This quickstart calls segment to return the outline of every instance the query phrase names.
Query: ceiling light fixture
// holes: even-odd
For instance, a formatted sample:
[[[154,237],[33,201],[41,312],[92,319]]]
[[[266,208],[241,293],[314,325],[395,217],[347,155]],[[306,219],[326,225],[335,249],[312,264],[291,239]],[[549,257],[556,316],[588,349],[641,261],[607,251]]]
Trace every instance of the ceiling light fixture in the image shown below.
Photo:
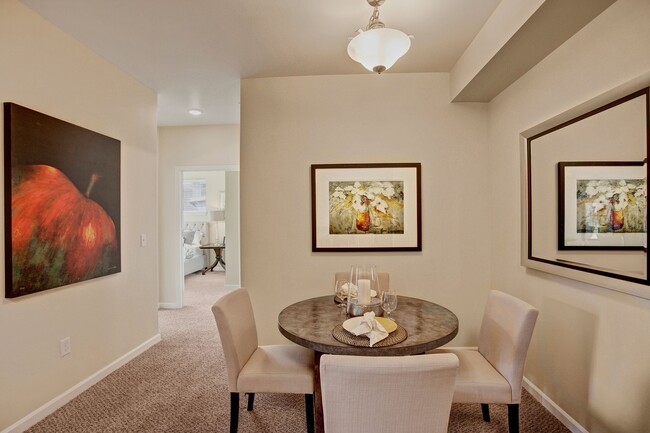
[[[192,109],[188,109],[188,113],[194,116],[198,116],[202,115],[203,111],[203,110],[196,108],[190,108]]]
[[[374,9],[373,13],[365,30],[358,29],[359,34],[352,39],[348,46],[348,54],[352,59],[361,64],[370,71],[376,72],[380,74],[394,65],[396,61],[409,51],[411,43],[411,37],[400,31],[395,29],[387,28],[379,19],[379,8],[386,0],[366,0]]]

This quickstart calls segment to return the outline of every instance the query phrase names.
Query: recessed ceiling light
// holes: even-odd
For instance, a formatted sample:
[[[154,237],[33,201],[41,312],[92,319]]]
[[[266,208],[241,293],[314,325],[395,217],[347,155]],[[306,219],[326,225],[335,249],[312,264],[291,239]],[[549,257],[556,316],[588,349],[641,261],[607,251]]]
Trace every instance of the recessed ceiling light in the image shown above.
[[[203,110],[196,108],[190,108],[192,109],[188,109],[188,113],[194,116],[200,116],[203,112]]]

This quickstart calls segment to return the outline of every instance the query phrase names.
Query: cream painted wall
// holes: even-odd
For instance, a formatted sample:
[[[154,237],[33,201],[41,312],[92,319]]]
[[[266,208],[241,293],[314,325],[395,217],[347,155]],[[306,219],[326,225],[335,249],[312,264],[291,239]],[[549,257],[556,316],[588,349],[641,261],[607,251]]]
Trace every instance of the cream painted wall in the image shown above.
[[[219,169],[230,171],[239,171],[239,125],[213,125],[204,126],[161,127],[158,131],[160,151],[159,160],[159,201],[160,229],[159,233],[160,243],[160,283],[159,304],[164,307],[178,308],[182,306],[182,283],[180,233],[181,222],[180,201],[180,184],[183,170],[196,170]],[[226,262],[229,266],[232,261],[233,269],[239,269],[239,257],[235,255],[235,249],[226,249]],[[229,272],[230,268],[226,272],[226,284],[235,288],[239,285],[239,272]],[[227,215],[226,228],[233,223],[228,220],[239,218],[238,209],[230,209]],[[227,208],[231,207],[227,192]]]
[[[226,256],[225,258],[227,267],[225,287],[235,288],[240,287],[241,276],[240,267],[240,183],[240,175],[239,171],[228,171],[226,174],[226,209],[225,216],[227,223],[225,230],[226,242]]]
[[[330,293],[335,271],[347,271],[352,263],[373,263],[382,271],[389,272],[391,285],[404,295],[419,297],[439,303],[453,310],[460,319],[460,331],[453,343],[463,345],[475,341],[489,285],[489,242],[490,212],[486,104],[449,104],[449,74],[402,74],[293,77],[243,80],[241,100],[241,225],[242,285],[251,291],[261,343],[284,341],[277,329],[277,317],[282,308],[298,300]],[[364,253],[311,253],[310,163],[422,162],[422,252]]]
[[[591,23],[490,103],[490,145],[491,201],[494,214],[491,225],[492,287],[509,292],[537,306],[540,314],[527,360],[526,376],[549,397],[590,432],[647,433],[650,429],[650,301],[529,269],[520,266],[520,151],[519,133],[650,71],[650,24],[650,3],[646,0],[619,0]]]
[[[0,431],[5,429],[101,370],[124,355],[158,336],[157,308],[158,292],[157,192],[157,160],[156,95],[15,0],[1,0],[0,5],[0,71],[0,100],[13,102],[121,140],[121,209],[122,271],[117,274],[14,299],[1,299],[0,312]],[[72,353],[65,357],[59,357],[59,340],[71,336]],[[148,235],[148,247],[139,246],[139,234]],[[0,279],[4,282],[4,265]]]

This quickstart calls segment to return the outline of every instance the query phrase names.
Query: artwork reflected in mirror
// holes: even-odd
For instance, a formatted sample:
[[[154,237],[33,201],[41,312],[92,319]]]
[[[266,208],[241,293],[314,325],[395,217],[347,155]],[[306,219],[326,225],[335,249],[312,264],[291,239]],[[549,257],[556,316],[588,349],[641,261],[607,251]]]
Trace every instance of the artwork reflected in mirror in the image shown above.
[[[637,289],[619,281],[649,286],[647,247],[647,193],[646,188],[649,127],[649,87],[629,93],[609,92],[612,96],[603,95],[523,133],[525,154],[526,215],[524,245],[522,263],[526,266],[643,296],[650,296],[648,289]]]
[[[645,168],[643,162],[591,161],[593,162],[562,162],[558,164],[559,182],[558,250],[643,250],[646,246],[646,187]]]

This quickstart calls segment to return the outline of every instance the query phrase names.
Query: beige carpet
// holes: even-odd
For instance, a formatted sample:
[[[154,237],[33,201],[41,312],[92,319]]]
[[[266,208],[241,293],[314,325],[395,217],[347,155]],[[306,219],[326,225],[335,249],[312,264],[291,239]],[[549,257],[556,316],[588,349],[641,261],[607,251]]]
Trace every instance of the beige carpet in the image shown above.
[[[186,279],[185,309],[160,311],[161,342],[100,382],[30,429],[29,433],[160,432],[228,432],[229,418],[229,402],[224,361],[210,307],[224,292],[224,272],[213,272],[205,275],[193,274]],[[240,433],[305,433],[304,397],[300,395],[270,395],[258,394],[255,400],[255,411],[248,412],[244,409],[245,399],[241,398]],[[490,423],[483,423],[479,405],[453,405],[449,432],[477,432],[482,433],[507,432],[507,416],[505,406],[492,405],[491,409],[492,419]],[[521,407],[521,432],[538,433],[569,432],[566,428],[525,391]]]

